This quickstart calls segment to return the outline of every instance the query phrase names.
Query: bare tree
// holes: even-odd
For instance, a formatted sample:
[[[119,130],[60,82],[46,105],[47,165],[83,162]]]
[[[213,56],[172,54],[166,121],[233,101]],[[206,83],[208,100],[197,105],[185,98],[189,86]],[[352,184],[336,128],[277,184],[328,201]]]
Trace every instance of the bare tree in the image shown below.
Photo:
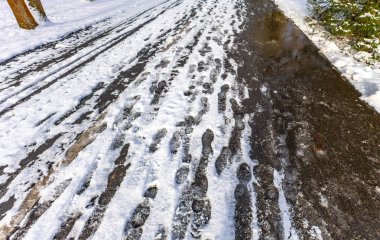
[[[7,0],[8,3],[20,27],[24,29],[33,29],[38,26],[38,25],[30,11],[27,6],[24,0]]]
[[[40,0],[27,0],[31,9],[35,11],[37,14],[38,12],[39,17],[42,21],[46,21],[47,20],[47,16]]]

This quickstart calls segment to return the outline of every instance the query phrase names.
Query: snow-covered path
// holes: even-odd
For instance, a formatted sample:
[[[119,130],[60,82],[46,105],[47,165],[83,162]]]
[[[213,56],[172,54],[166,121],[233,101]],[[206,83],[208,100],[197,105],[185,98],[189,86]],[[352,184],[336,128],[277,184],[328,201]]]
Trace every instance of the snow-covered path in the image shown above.
[[[218,0],[169,0],[128,19],[122,13],[95,25],[0,64],[0,239],[243,239],[308,239],[371,238],[380,232],[373,231],[379,211],[380,180],[376,178],[378,171],[380,117],[359,100],[358,94],[343,80],[309,40],[268,1]],[[369,196],[358,201],[355,194],[367,191]],[[344,207],[353,202],[358,211],[351,211]],[[349,230],[354,226],[363,229],[360,233]],[[365,217],[357,216],[357,212],[365,213]],[[353,125],[358,130],[350,134]],[[336,228],[342,229],[336,236]]]
[[[178,1],[170,0],[121,23],[118,16],[20,57],[1,66],[0,129],[8,129],[0,134],[0,163],[2,170],[0,195],[2,204],[1,234],[16,239],[23,237],[27,239],[61,239],[72,237],[102,239],[136,239],[140,234],[142,239],[160,239],[166,236],[181,239],[191,235],[212,238],[234,238],[234,190],[239,181],[235,176],[239,164],[249,170],[249,127],[245,127],[248,116],[234,113],[231,104],[238,106],[242,98],[235,80],[236,65],[227,58],[226,51],[232,47],[233,38],[242,23],[242,7],[237,7],[240,1]],[[229,146],[229,137],[241,142],[241,146]],[[241,180],[246,184],[251,182],[250,178]]]

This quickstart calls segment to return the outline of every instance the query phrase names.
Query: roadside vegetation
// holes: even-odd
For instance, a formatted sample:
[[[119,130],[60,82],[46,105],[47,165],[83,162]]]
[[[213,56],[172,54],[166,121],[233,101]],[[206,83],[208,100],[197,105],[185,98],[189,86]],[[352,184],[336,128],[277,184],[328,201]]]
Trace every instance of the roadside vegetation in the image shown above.
[[[376,0],[308,0],[312,15],[313,18],[321,23],[333,35],[347,39],[353,48],[358,51],[364,51],[370,53],[374,60],[380,60],[380,1]]]

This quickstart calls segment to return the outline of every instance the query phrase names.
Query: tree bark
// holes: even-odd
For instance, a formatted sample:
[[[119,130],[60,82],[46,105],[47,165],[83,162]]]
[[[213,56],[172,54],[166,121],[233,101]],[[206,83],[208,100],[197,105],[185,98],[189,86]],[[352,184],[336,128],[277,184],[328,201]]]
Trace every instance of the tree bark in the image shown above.
[[[29,4],[30,7],[37,12],[40,16],[41,20],[45,21],[47,20],[47,16],[45,11],[40,0],[27,0]]]
[[[38,26],[38,25],[33,16],[29,10],[24,0],[7,0],[8,3],[20,27],[24,29],[33,29]]]

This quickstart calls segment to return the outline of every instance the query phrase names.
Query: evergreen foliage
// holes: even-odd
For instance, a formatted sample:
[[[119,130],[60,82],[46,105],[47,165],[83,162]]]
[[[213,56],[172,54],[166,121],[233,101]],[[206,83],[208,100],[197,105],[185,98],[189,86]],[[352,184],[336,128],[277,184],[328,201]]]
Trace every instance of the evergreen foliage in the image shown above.
[[[380,59],[380,1],[376,0],[308,0],[311,10],[313,18],[321,22],[332,34],[344,37],[348,37],[355,49],[372,53],[374,59]]]

